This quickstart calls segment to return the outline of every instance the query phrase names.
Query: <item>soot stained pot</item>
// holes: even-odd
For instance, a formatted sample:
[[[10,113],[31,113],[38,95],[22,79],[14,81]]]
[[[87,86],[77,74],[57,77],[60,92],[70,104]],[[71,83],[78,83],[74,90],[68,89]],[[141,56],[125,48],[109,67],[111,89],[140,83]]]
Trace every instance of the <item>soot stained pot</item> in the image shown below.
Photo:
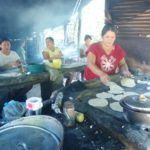
[[[49,116],[39,115],[35,116],[24,117],[20,119],[15,120],[5,125],[0,128],[0,149],[7,150],[58,150],[62,149],[63,141],[63,137],[64,133],[63,128],[60,122],[54,118]]]
[[[130,122],[144,128],[150,128],[150,98],[144,97],[142,98],[138,96],[128,96],[126,97],[120,101],[120,105],[123,107],[124,115],[125,119]]]

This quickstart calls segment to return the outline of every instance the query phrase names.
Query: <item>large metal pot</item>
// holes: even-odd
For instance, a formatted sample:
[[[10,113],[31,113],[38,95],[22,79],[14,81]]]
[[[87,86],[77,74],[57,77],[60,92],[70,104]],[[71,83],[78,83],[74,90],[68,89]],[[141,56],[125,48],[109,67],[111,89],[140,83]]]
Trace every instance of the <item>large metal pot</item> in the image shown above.
[[[31,116],[22,118],[11,122],[7,124],[0,128],[0,149],[7,150],[58,150],[62,149],[63,141],[63,137],[64,133],[63,128],[60,122],[54,118],[52,117],[40,115],[38,116]]]
[[[141,98],[138,96],[130,96],[126,97],[120,101],[120,105],[123,107],[124,115],[125,119],[130,122],[144,128],[150,128],[150,99],[148,98]]]

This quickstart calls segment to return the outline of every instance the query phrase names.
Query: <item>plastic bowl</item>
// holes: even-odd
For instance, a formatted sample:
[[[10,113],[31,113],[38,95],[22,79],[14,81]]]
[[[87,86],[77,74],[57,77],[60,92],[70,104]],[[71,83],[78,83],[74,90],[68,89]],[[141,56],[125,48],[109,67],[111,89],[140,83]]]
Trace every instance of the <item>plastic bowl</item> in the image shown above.
[[[45,67],[44,64],[31,64],[33,65],[28,65],[27,70],[32,73],[35,74],[33,73],[37,74],[35,73],[40,73],[45,71]]]

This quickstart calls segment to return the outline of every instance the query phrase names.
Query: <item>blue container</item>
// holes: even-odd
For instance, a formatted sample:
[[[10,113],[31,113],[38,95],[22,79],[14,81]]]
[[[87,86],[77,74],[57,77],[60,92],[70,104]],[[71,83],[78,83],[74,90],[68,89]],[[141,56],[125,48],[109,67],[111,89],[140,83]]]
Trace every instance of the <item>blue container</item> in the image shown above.
[[[44,72],[45,71],[45,67],[44,64],[31,64],[33,65],[28,65],[27,68],[28,71],[34,74]]]

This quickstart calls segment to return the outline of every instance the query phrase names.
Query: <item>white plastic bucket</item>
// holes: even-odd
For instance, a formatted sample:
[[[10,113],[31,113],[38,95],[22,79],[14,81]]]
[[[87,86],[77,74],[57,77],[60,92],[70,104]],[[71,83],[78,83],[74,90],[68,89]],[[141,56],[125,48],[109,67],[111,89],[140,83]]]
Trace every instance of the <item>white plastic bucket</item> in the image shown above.
[[[41,109],[43,106],[42,99],[38,97],[32,97],[28,99],[27,98],[26,102],[27,116],[34,115],[40,115],[41,113]]]

